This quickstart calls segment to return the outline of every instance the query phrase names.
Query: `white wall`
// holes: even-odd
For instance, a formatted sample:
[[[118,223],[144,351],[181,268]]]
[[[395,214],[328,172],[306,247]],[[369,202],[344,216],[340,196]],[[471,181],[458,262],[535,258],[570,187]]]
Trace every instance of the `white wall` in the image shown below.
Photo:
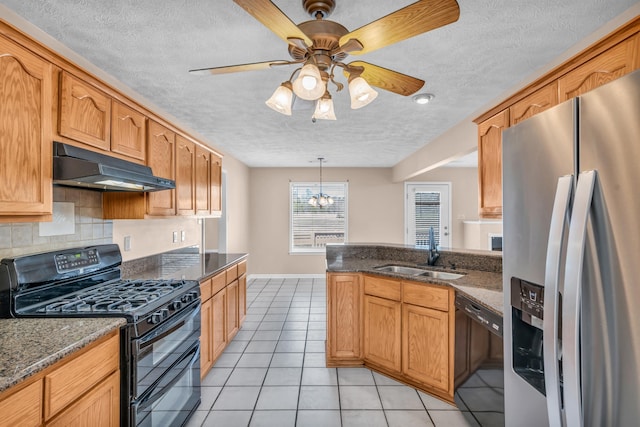
[[[318,180],[318,168],[252,168],[250,172],[250,194],[252,210],[250,216],[250,265],[254,274],[322,274],[326,268],[324,255],[289,255],[289,182],[314,182]],[[323,168],[323,181],[348,181],[348,241],[356,243],[404,243],[404,184],[393,182],[391,168]],[[447,181],[452,183],[452,206],[453,216],[452,227],[453,247],[463,247],[463,219],[477,218],[477,168],[442,168],[416,177],[414,181]]]

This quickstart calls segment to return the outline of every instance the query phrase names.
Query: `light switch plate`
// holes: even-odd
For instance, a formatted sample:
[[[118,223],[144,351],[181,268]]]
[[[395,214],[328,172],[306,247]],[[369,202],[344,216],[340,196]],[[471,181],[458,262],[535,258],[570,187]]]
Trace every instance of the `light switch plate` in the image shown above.
[[[131,236],[125,236],[124,239],[124,251],[130,251],[131,249]]]
[[[175,231],[173,233],[173,243],[178,243],[178,233],[179,232]]]
[[[182,230],[181,233],[181,240],[183,243],[186,239],[186,231]]]

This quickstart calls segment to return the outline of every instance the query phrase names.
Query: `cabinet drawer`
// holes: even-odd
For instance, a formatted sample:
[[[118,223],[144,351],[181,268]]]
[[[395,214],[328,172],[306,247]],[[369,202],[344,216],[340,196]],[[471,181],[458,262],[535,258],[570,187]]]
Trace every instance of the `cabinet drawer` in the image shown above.
[[[238,278],[238,266],[237,264],[228,268],[226,271],[226,281],[228,285]]]
[[[238,270],[238,276],[240,276],[246,273],[247,267],[247,262],[245,261],[243,261],[237,264],[239,265],[237,266]]]
[[[38,380],[17,392],[12,394],[7,398],[0,401],[0,427],[27,426],[41,426],[42,390],[42,380]]]
[[[445,288],[440,288],[422,284],[407,282],[403,282],[403,302],[424,307],[431,308],[445,312],[449,310],[449,290]]]
[[[212,284],[212,288],[211,296],[215,295],[226,286],[227,282],[225,278],[225,272],[222,272],[210,279]]]
[[[364,293],[370,295],[376,296],[387,299],[397,301],[401,301],[401,281],[397,280],[382,278],[381,277],[365,276],[364,279]]]
[[[212,279],[208,279],[201,282],[200,281],[201,301],[204,302],[206,301],[213,295],[212,290]]]
[[[86,392],[114,371],[118,370],[119,364],[119,337],[117,334],[63,365],[45,377],[45,398],[44,413],[47,420]]]

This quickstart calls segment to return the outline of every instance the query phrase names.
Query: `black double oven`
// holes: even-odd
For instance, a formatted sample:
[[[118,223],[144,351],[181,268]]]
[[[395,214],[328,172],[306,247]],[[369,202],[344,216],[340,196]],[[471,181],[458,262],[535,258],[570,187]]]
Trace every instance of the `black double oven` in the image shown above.
[[[0,317],[123,317],[128,321],[121,331],[121,426],[183,426],[200,403],[200,294],[198,281],[189,280],[121,280],[121,254],[117,245],[109,244],[3,259],[0,263]]]

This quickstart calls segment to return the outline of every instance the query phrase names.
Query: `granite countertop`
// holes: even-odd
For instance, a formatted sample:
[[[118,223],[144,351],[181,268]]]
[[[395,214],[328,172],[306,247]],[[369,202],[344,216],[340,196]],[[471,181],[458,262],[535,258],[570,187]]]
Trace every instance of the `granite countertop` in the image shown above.
[[[19,319],[0,319],[0,392],[5,390],[32,375],[42,370],[99,338],[122,326],[127,322],[124,318],[23,318]]]
[[[230,266],[247,258],[249,254],[243,253],[220,253],[214,252],[201,254],[176,251],[165,253],[127,262],[122,265],[122,272],[123,278],[130,279],[174,279],[201,280],[214,275]]]

